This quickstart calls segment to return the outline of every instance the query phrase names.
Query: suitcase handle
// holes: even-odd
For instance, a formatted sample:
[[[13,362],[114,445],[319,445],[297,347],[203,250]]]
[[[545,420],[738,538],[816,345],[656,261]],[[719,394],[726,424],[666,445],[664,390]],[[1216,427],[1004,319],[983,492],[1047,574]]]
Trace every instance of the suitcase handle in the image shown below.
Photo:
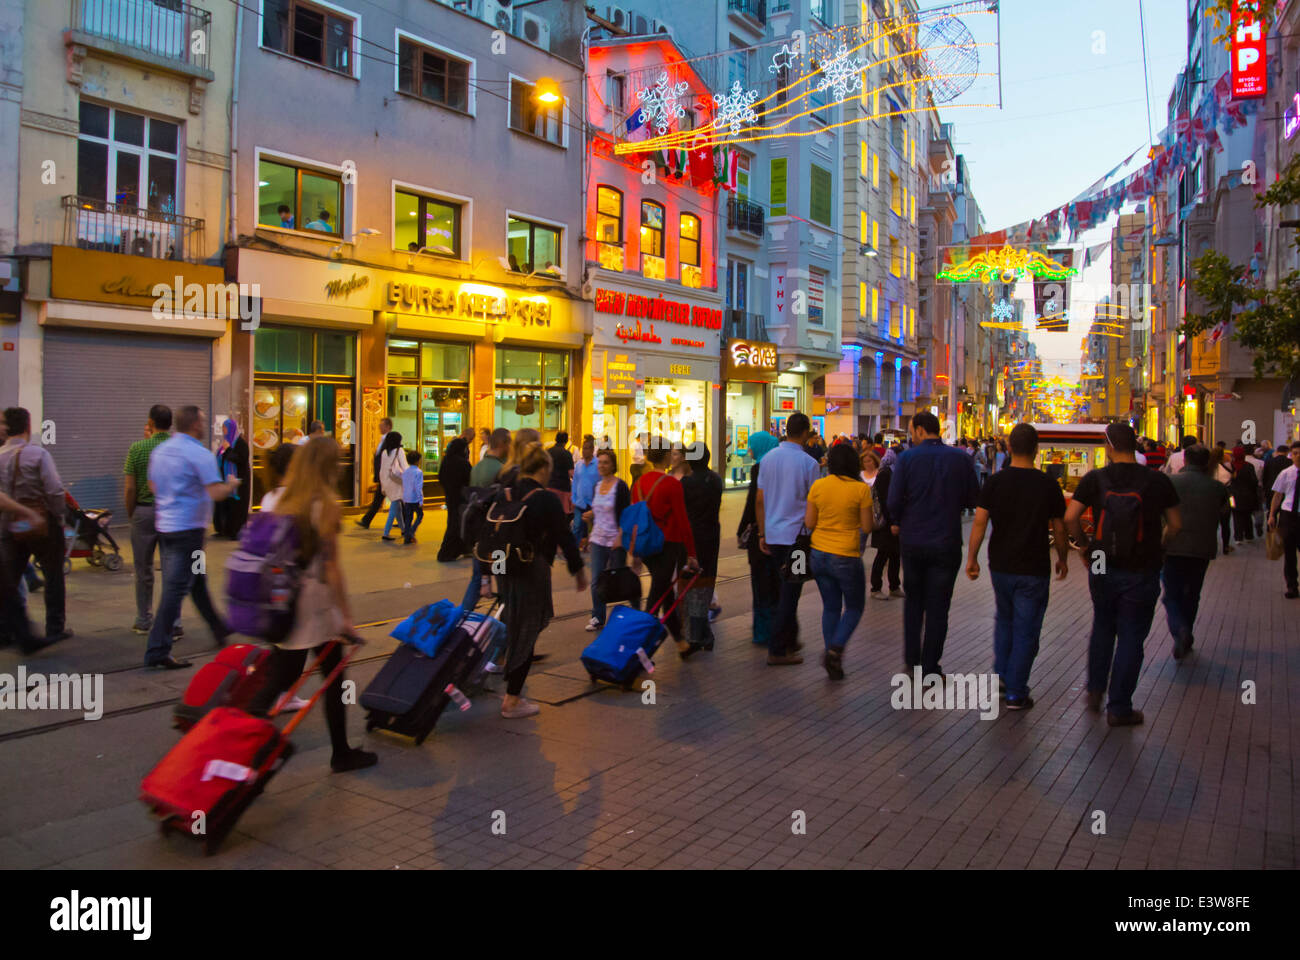
[[[689,581],[685,590],[680,593],[672,605],[659,619],[661,624],[665,624],[685,595],[691,589],[702,574],[702,567]],[[655,610],[672,594],[674,590],[685,577],[677,577],[673,582],[663,596],[647,611],[653,615]]]

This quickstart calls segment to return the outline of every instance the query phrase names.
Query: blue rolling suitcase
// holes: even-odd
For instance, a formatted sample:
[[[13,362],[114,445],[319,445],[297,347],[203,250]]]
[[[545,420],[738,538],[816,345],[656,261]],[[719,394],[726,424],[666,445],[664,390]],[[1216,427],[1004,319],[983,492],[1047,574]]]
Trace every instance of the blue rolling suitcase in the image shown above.
[[[583,651],[581,659],[593,682],[604,681],[630,689],[641,672],[652,673],[654,669],[652,658],[666,635],[665,622],[699,576],[698,572],[661,618],[653,613],[674,593],[672,587],[647,613],[628,606],[616,606],[611,609],[609,619],[595,640]]]

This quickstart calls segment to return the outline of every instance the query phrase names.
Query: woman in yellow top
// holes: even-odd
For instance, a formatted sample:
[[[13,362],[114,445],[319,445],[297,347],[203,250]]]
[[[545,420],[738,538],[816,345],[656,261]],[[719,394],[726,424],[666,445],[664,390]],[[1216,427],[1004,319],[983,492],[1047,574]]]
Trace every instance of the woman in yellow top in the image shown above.
[[[832,446],[828,458],[828,475],[812,484],[807,501],[805,525],[811,532],[811,570],[823,600],[822,625],[825,647],[822,663],[830,679],[843,680],[842,656],[848,640],[861,619],[866,600],[866,577],[862,558],[862,536],[872,531],[872,494],[870,486],[861,480],[858,457],[850,444],[842,443]]]

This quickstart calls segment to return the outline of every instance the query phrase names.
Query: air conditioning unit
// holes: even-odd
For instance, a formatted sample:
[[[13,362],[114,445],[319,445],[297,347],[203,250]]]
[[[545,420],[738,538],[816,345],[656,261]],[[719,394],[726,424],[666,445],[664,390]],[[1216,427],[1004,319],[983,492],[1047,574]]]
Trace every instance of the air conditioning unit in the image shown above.
[[[651,23],[651,32],[657,35],[665,35],[671,39],[675,39],[675,32],[672,26],[667,22],[656,19]]]
[[[606,8],[605,19],[619,29],[625,31],[630,30],[630,16],[627,10],[623,8],[615,6],[610,6]]]
[[[632,35],[639,36],[650,34],[650,19],[642,13],[634,11],[629,11],[631,23],[629,29]]]
[[[546,20],[537,15],[520,9],[515,15],[515,35],[546,50],[550,49],[550,25]]]
[[[481,0],[481,8],[480,19],[496,29],[510,32],[513,28],[513,18],[511,8],[512,0]]]

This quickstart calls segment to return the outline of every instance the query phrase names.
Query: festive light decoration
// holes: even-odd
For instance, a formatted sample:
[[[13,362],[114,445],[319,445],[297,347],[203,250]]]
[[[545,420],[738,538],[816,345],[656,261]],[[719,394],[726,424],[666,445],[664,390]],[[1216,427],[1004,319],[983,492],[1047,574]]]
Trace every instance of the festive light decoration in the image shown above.
[[[823,76],[815,88],[818,92],[830,89],[839,102],[846,99],[850,93],[861,90],[863,86],[863,73],[868,67],[867,61],[859,59],[851,59],[847,45],[840,45],[834,56],[820,65]]]
[[[773,57],[768,69],[770,73],[779,75],[783,70],[790,69],[797,58],[798,54],[790,48],[788,44],[783,43],[780,50]]]
[[[1014,318],[1014,307],[1005,297],[992,307],[992,315],[995,320],[1010,320]]]
[[[642,105],[643,117],[662,135],[666,133],[671,120],[685,116],[686,110],[680,98],[689,91],[690,85],[685,80],[674,84],[670,83],[669,76],[665,70],[659,77],[653,87],[639,91],[637,95]]]
[[[1029,278],[1053,280],[1064,280],[1077,275],[1078,269],[1067,267],[1039,252],[1005,246],[1001,250],[981,253],[961,264],[946,268],[937,274],[938,279],[959,283],[980,281],[988,285],[1000,281],[1009,283]]]
[[[713,99],[716,107],[716,115],[712,125],[716,129],[729,128],[733,135],[738,134],[744,123],[757,122],[758,117],[752,106],[753,101],[757,99],[759,93],[755,90],[745,92],[737,79],[733,84],[729,93],[725,93],[720,97],[715,95]]]

